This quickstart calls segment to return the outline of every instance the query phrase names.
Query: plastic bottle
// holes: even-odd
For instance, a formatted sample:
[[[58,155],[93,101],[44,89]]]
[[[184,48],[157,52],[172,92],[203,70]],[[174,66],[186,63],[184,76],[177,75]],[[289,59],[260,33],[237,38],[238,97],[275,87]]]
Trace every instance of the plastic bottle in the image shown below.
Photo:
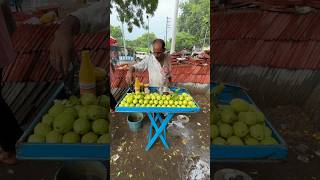
[[[97,96],[103,95],[105,93],[107,84],[106,85],[107,74],[106,70],[102,68],[98,67],[96,67],[95,70],[96,86],[96,92]]]
[[[138,78],[136,76],[135,81],[135,92],[140,92],[140,82]]]
[[[79,74],[79,80],[80,90],[80,94],[91,93],[96,95],[96,86],[95,71],[95,67],[91,64],[89,51],[83,51],[81,55],[81,62]]]

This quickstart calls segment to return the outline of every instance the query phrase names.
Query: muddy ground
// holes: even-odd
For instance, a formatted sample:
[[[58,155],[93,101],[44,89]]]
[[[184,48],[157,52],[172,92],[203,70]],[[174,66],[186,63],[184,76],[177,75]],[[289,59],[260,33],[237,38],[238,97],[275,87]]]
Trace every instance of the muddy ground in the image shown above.
[[[170,148],[169,150],[165,150],[161,141],[157,141],[149,151],[145,151],[149,129],[150,122],[147,117],[144,120],[143,128],[136,133],[131,131],[126,120],[127,115],[123,113],[115,113],[111,123],[112,145],[111,154],[112,154],[110,166],[111,175],[111,179],[135,179],[139,180],[148,179],[171,180],[178,179],[200,179],[202,175],[204,180],[210,178],[204,176],[205,173],[209,174],[209,98],[201,94],[193,95],[203,109],[200,113],[186,114],[189,118],[189,122],[183,124],[184,128],[173,128],[178,131],[172,131],[168,130],[167,137]],[[177,116],[173,116],[173,121],[177,122]]]

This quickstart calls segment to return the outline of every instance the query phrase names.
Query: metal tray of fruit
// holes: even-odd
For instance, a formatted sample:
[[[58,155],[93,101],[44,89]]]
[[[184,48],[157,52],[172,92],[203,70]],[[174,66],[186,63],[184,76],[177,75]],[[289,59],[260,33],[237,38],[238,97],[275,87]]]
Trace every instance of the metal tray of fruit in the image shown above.
[[[35,127],[42,119],[42,118],[48,111],[53,104],[55,99],[59,99],[66,98],[64,91],[64,84],[62,83],[61,85],[49,100],[48,102],[34,119],[31,124],[24,133],[19,140],[19,142],[16,147],[17,155],[17,159],[44,160],[109,160],[109,153],[110,149],[109,144],[97,143],[32,143],[28,142],[28,138],[33,132]]]
[[[265,116],[265,126],[271,129],[272,133],[271,137],[277,141],[277,144],[267,145],[262,144],[254,145],[220,145],[212,144],[210,150],[210,156],[212,162],[278,162],[286,160],[288,155],[288,149],[286,143],[267,118]],[[235,84],[225,84],[224,90],[219,94],[217,98],[218,104],[228,104],[231,100],[235,98],[239,98],[244,100],[253,105],[257,108],[254,102],[247,93],[244,89]],[[211,89],[218,85],[214,83],[211,85]]]
[[[187,107],[188,106],[176,107],[154,107],[142,106],[134,107],[136,106],[129,107],[131,106],[122,106],[121,104],[127,94],[131,92],[131,91],[129,88],[128,90],[121,99],[118,103],[115,110],[117,112],[154,112],[173,113],[193,113],[201,111],[199,106],[193,99],[190,94],[186,89],[182,89],[173,87],[174,88],[170,88],[170,91],[175,93],[178,95],[186,94],[188,96],[192,98],[192,100],[190,99],[192,102],[193,106]],[[154,93],[158,91],[158,88],[154,87],[149,87],[150,93]],[[169,100],[168,98],[167,102]]]

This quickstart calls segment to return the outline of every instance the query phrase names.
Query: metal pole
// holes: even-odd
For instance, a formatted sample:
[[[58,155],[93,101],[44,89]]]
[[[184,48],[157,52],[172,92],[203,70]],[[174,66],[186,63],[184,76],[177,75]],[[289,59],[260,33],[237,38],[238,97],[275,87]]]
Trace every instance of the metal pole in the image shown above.
[[[165,42],[167,45],[167,36],[168,22],[168,17],[166,17],[166,29]]]
[[[202,48],[204,48],[205,43],[208,30],[208,26],[206,29],[205,36],[203,41],[203,45]]]
[[[175,6],[175,10],[173,20],[173,28],[172,37],[172,41],[170,53],[171,54],[175,52],[176,36],[176,28],[177,30],[176,23],[177,22],[178,10],[179,0],[176,0]]]
[[[122,23],[122,36],[124,48],[125,50],[126,48],[125,35],[124,30],[123,21]]]
[[[147,14],[148,24],[148,36],[147,34],[148,40],[147,44],[149,51],[150,49],[150,44],[149,33],[150,35],[149,28],[150,30],[149,23],[149,16]]]

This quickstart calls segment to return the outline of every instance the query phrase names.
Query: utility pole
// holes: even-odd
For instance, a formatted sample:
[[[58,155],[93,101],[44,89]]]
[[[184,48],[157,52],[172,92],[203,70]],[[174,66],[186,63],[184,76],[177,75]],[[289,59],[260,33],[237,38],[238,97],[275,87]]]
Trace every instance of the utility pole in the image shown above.
[[[150,44],[149,33],[150,35],[149,28],[150,30],[149,23],[149,17],[147,14],[148,24],[148,32],[147,37],[148,41],[147,44],[149,51],[150,49]]]
[[[176,26],[177,22],[176,24],[177,20],[178,12],[179,5],[178,7],[179,3],[179,0],[176,0],[175,4],[175,8],[173,20],[173,28],[172,37],[172,41],[170,53],[171,54],[175,52],[176,35],[176,31],[177,27],[176,28],[177,24]]]
[[[168,33],[168,29],[171,28],[169,24],[171,22],[169,20],[171,19],[168,17],[166,17],[166,31],[165,38],[165,42],[167,45],[167,41],[168,37],[167,35]]]
[[[123,46],[125,58],[127,58],[128,54],[128,51],[126,47],[126,40],[124,34],[123,22],[121,22],[122,28],[122,36]]]
[[[205,36],[203,42],[202,48],[204,48],[204,47],[206,40],[208,30],[208,26],[206,29]]]

